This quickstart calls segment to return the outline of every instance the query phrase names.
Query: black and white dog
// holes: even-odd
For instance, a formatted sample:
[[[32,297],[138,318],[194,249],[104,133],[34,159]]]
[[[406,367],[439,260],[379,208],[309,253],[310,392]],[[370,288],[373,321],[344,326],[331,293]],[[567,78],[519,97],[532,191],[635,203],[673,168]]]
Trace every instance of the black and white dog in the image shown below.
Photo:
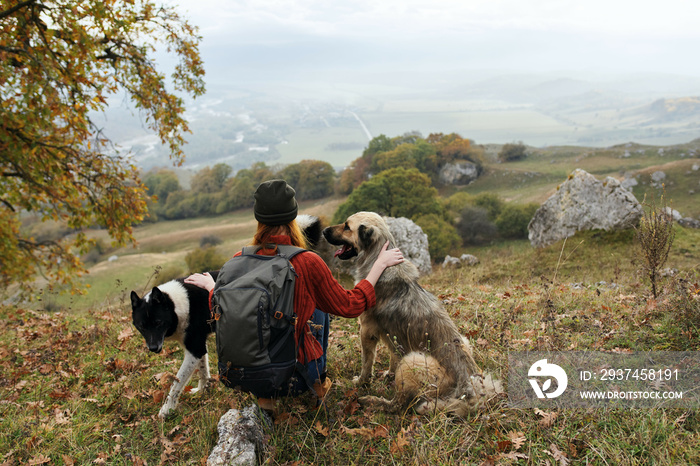
[[[177,405],[180,395],[195,371],[199,370],[199,380],[198,387],[192,390],[192,394],[204,389],[210,377],[206,342],[208,335],[215,331],[215,322],[210,318],[209,303],[209,293],[202,288],[185,283],[181,278],[155,287],[141,299],[136,292],[131,291],[132,317],[133,324],[145,339],[148,349],[156,353],[161,352],[165,340],[175,340],[183,347],[185,356],[176,378],[164,403],[159,412],[159,418],[166,418]],[[218,272],[210,272],[215,281]]]
[[[194,393],[204,389],[210,377],[206,342],[208,335],[215,331],[215,323],[211,318],[209,307],[209,295],[207,291],[196,286],[184,283],[184,279],[177,279],[155,287],[141,299],[136,292],[131,291],[132,316],[133,324],[143,336],[150,351],[157,353],[161,351],[165,340],[173,340],[178,342],[184,350],[185,356],[169,394],[159,412],[159,418],[165,418],[176,408],[180,396],[195,371],[199,370],[199,380],[198,387],[190,392]],[[300,215],[296,218],[300,228],[307,238],[310,249],[315,249],[324,241],[321,234],[322,228],[319,217],[307,215]],[[209,272],[215,281],[219,272]]]

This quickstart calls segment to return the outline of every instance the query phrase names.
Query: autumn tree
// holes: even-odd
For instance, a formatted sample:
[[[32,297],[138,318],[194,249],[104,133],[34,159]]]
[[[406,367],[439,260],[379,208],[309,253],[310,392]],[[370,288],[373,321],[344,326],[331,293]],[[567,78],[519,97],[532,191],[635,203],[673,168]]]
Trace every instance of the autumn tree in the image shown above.
[[[191,189],[198,193],[214,193],[222,190],[227,180],[232,172],[232,167],[226,164],[220,163],[210,167],[205,167],[200,170],[192,177],[191,184]]]
[[[36,273],[41,273],[53,284],[76,284],[75,277],[85,270],[78,256],[91,246],[84,229],[96,225],[105,228],[118,246],[133,242],[132,225],[142,220],[146,211],[146,195],[135,166],[117,152],[93,118],[105,110],[109,96],[124,92],[151,129],[169,149],[175,163],[183,161],[183,135],[190,130],[183,116],[185,95],[198,96],[204,92],[203,69],[198,49],[200,38],[196,28],[180,17],[171,6],[160,5],[151,0],[4,0],[0,8],[0,288],[19,283],[22,290],[29,290]],[[24,231],[20,221],[29,212],[42,219],[63,222],[75,233],[69,239],[40,241]],[[168,52],[178,60],[169,79],[157,69],[153,56],[157,49]]]
[[[296,197],[300,200],[318,199],[332,195],[334,191],[335,171],[330,163],[322,161],[312,160],[302,160],[301,162],[284,167],[279,173],[279,177],[286,180],[296,191]]]

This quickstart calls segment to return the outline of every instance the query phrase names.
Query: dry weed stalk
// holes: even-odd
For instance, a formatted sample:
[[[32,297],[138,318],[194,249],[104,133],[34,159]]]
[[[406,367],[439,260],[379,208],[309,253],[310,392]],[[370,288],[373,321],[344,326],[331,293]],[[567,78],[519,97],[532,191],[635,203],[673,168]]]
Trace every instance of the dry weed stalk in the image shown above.
[[[641,266],[642,270],[648,277],[651,283],[653,298],[658,298],[658,283],[660,276],[660,270],[666,262],[675,237],[673,226],[673,217],[666,205],[665,197],[662,193],[660,208],[656,203],[653,195],[651,202],[647,203],[645,198],[643,205],[647,207],[636,229],[636,238],[640,246],[643,260]]]

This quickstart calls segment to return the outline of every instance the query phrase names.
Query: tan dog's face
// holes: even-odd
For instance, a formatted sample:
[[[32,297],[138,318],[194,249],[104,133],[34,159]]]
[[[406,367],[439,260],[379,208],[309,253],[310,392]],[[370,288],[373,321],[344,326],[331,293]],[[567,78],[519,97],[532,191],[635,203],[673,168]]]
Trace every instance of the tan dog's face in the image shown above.
[[[360,251],[371,249],[376,242],[378,237],[377,233],[382,225],[385,225],[384,221],[378,214],[370,212],[359,212],[349,217],[344,223],[328,227],[323,231],[323,235],[330,244],[341,247],[334,255],[342,260],[347,260],[357,256]]]

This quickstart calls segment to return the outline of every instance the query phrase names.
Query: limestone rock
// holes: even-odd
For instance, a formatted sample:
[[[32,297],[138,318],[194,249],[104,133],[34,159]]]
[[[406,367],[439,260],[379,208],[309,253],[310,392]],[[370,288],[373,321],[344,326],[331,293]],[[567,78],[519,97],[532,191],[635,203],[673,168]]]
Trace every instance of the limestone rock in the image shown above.
[[[441,183],[449,185],[467,185],[474,181],[478,178],[478,168],[476,164],[466,161],[462,161],[458,162],[445,164],[440,171],[439,175],[439,179]]]
[[[473,266],[479,263],[479,259],[471,254],[463,254],[458,258],[447,255],[444,260],[442,266],[444,268],[450,266],[458,267],[467,266]]]
[[[630,191],[622,187],[619,181],[610,176],[601,182],[592,175],[581,169],[576,169],[565,182],[561,184],[557,192],[541,205],[528,226],[530,243],[536,247],[544,247],[562,239],[572,236],[576,231],[597,229],[610,230],[632,228],[639,222],[643,212],[641,205]]]
[[[673,220],[674,221],[679,222],[683,217],[680,213],[680,212],[670,207],[666,207],[664,211],[665,211],[666,215],[670,216]]]
[[[265,439],[263,429],[265,424],[271,425],[272,421],[267,414],[254,405],[250,405],[242,410],[232,409],[225,413],[220,419],[218,427],[219,440],[207,459],[207,466],[222,466],[237,465],[254,466],[258,464],[258,460],[265,448]]]
[[[666,176],[665,172],[661,171],[657,171],[651,174],[651,185],[655,187],[660,187],[664,184],[666,177]]]
[[[387,223],[391,232],[395,239],[404,257],[414,264],[423,275],[428,274],[432,272],[432,263],[428,247],[429,247],[428,237],[418,225],[408,218],[402,217],[399,218],[385,217]]]
[[[678,224],[683,227],[688,228],[700,229],[700,220],[695,219],[691,217],[686,217],[678,220]]]

